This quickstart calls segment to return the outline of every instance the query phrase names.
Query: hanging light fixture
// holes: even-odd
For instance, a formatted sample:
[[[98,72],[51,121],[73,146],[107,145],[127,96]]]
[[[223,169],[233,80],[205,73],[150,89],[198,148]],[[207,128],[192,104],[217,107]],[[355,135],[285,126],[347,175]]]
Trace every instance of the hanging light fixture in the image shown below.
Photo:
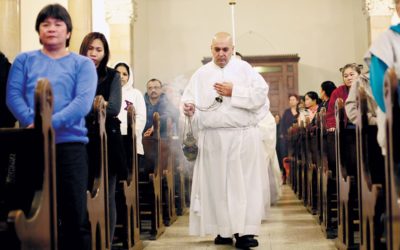
[[[235,23],[235,10],[236,0],[229,0],[229,4],[231,7],[231,14],[232,30],[232,37],[234,49],[233,50],[233,55],[237,54],[236,53],[236,40]]]

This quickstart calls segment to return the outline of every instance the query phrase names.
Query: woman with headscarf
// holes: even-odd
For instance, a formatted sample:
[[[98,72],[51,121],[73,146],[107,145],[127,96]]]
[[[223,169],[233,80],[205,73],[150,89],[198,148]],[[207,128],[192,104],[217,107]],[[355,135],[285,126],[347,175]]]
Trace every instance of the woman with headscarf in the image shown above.
[[[126,136],[127,132],[127,111],[128,105],[133,105],[134,109],[135,109],[136,125],[135,131],[137,140],[136,139],[137,155],[144,155],[142,140],[142,132],[145,126],[146,122],[146,107],[142,93],[138,89],[134,88],[133,74],[131,69],[128,64],[123,62],[119,62],[113,67],[120,74],[122,90],[122,103],[120,111],[118,117],[121,122],[121,134]]]

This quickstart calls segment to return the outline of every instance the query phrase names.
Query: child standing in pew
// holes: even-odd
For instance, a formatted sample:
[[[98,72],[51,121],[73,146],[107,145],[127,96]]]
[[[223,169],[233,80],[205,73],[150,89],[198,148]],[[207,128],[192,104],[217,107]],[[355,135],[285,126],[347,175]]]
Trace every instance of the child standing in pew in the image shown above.
[[[53,90],[54,102],[52,121],[52,125],[55,131],[57,178],[57,210],[59,222],[58,235],[58,241],[59,249],[90,249],[90,238],[88,226],[86,195],[88,176],[87,154],[85,145],[88,141],[87,132],[85,125],[85,117],[90,110],[96,89],[97,76],[94,64],[89,59],[71,52],[67,49],[69,45],[72,29],[72,22],[69,14],[65,8],[58,4],[52,4],[44,7],[39,13],[36,20],[35,28],[38,33],[42,49],[23,53],[17,56],[11,68],[8,80],[7,91],[7,105],[23,127],[33,127],[34,117],[34,93],[37,82],[40,78],[47,78],[50,82]]]
[[[80,49],[80,54],[89,57],[94,63],[96,67],[98,77],[96,95],[102,95],[107,103],[106,112],[106,121],[105,123],[107,138],[108,168],[108,195],[109,207],[110,229],[110,241],[112,244],[115,229],[117,214],[115,197],[117,180],[117,176],[123,180],[127,178],[128,172],[120,125],[121,121],[117,117],[120,111],[122,95],[121,94],[121,79],[119,73],[115,70],[107,66],[110,55],[109,45],[104,35],[98,32],[91,32],[84,37]],[[86,118],[89,133],[94,133],[95,129],[90,126],[94,123],[95,116],[92,111]]]

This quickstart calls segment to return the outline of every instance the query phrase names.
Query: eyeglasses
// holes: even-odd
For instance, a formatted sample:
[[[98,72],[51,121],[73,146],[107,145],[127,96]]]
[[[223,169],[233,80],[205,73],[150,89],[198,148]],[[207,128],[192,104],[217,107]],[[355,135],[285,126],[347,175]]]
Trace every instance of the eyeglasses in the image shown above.
[[[231,49],[228,47],[218,48],[220,47],[213,47],[213,50],[217,53],[221,51],[221,50],[226,53],[227,52]]]

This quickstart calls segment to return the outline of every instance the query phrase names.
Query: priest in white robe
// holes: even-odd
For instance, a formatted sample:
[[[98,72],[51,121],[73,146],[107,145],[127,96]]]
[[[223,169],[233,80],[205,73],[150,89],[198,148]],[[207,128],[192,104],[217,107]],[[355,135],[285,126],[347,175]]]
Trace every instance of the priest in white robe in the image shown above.
[[[192,119],[198,130],[198,142],[199,152],[195,163],[193,177],[189,226],[189,235],[216,235],[214,244],[233,244],[232,235],[236,238],[236,247],[244,249],[258,246],[258,241],[253,237],[259,234],[261,222],[264,215],[265,201],[263,190],[269,181],[265,169],[266,159],[257,124],[266,114],[269,109],[269,102],[266,97],[268,93],[268,86],[264,79],[247,62],[231,57],[233,52],[233,45],[231,35],[221,31],[215,35],[212,41],[211,49],[213,60],[197,70],[192,77],[182,96],[184,114]]]
[[[269,187],[270,195],[270,201],[271,205],[276,205],[282,193],[282,176],[276,151],[276,122],[274,117],[271,112],[268,112],[264,119],[260,121],[259,126],[261,133],[261,139],[263,143],[266,154],[266,166],[265,166],[268,170],[268,175],[270,183]]]

